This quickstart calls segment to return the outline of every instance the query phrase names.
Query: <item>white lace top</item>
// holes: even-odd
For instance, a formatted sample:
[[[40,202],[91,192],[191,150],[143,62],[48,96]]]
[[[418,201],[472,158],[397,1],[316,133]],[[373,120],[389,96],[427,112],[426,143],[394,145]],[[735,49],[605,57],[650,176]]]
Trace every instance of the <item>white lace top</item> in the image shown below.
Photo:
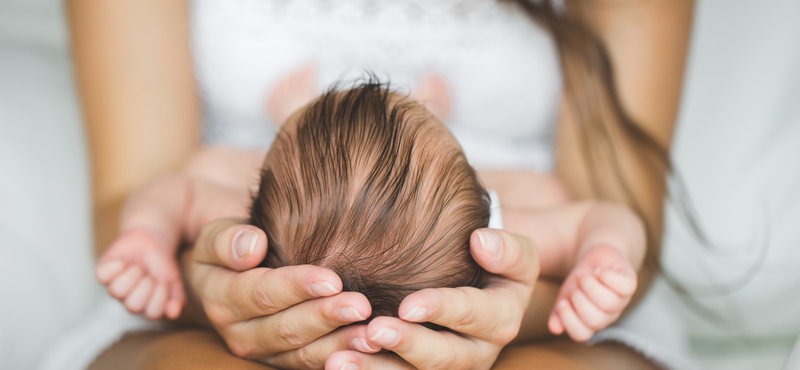
[[[547,170],[552,166],[553,128],[560,100],[561,75],[555,48],[551,36],[513,3],[493,0],[194,0],[192,6],[192,34],[196,70],[205,110],[205,140],[210,143],[234,145],[255,148],[268,148],[278,128],[265,112],[266,100],[272,88],[280,78],[308,63],[316,64],[320,91],[336,81],[350,82],[370,71],[402,91],[412,91],[426,73],[436,73],[444,77],[452,93],[452,115],[448,124],[474,166]]]

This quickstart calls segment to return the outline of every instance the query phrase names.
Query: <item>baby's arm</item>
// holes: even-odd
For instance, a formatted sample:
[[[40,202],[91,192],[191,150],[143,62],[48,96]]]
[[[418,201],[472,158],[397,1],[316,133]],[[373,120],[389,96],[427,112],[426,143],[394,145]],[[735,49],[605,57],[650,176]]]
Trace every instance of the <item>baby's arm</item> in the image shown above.
[[[645,250],[644,228],[638,217],[624,206],[606,202],[572,202],[566,189],[556,176],[526,171],[484,171],[478,171],[485,186],[499,192],[505,229],[531,238],[539,249],[542,276],[561,278],[566,277],[549,320],[550,330],[558,335],[566,330],[576,340],[586,340],[597,330],[606,326],[615,320],[629,301],[636,286],[636,272],[641,265]]]
[[[555,334],[566,332],[576,341],[587,341],[594,332],[607,326],[617,319],[630,300],[636,288],[636,276],[644,258],[645,248],[645,234],[643,225],[635,214],[621,205],[603,202],[584,202],[568,204],[538,211],[528,210],[503,209],[505,228],[531,237],[539,248],[542,276],[566,277],[548,322],[549,329]]]
[[[99,281],[108,287],[109,294],[123,302],[128,310],[135,313],[144,313],[148,318],[157,319],[165,315],[174,319],[179,315],[185,301],[185,297],[175,256],[180,241],[191,241],[204,225],[215,218],[230,217],[246,217],[249,191],[246,179],[256,175],[264,153],[247,152],[224,148],[207,148],[198,152],[184,169],[154,181],[135,193],[128,201],[121,217],[120,234],[101,258],[96,269],[96,274]],[[203,215],[202,218],[190,218],[189,215]]]

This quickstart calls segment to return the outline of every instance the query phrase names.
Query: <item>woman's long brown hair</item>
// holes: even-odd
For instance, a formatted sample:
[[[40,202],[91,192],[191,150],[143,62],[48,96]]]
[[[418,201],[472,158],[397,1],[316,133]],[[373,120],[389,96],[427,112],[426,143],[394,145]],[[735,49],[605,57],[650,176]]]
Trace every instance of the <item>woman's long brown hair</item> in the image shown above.
[[[632,186],[623,175],[620,152],[626,150],[640,161],[640,167],[645,169],[651,183],[661,184],[667,190],[666,182],[670,180],[672,193],[664,193],[696,239],[706,248],[715,249],[715,245],[707,237],[700,226],[681,177],[672,165],[668,148],[663,146],[625,111],[614,82],[614,70],[608,53],[601,39],[575,14],[585,14],[588,10],[585,2],[565,0],[567,8],[563,11],[555,9],[550,0],[500,0],[518,4],[528,15],[551,33],[555,41],[562,67],[565,104],[576,126],[583,166],[589,176],[593,194],[598,198],[623,202],[641,216],[647,229],[647,256],[645,262],[652,272],[660,272],[668,284],[686,300],[690,307],[708,318],[719,320],[726,320],[702,306],[695,298],[705,298],[730,294],[743,286],[757,274],[763,264],[769,246],[768,240],[763,242],[764,248],[755,262],[738,277],[730,281],[711,284],[690,284],[683,282],[663,269],[659,259],[661,244],[658,221],[645,217],[644,206],[631,190]]]
[[[623,107],[614,82],[613,67],[603,41],[576,15],[586,10],[578,2],[567,4],[570,8],[563,11],[555,9],[549,0],[504,0],[516,2],[532,18],[552,34],[559,55],[563,77],[565,104],[571,117],[578,128],[577,132],[583,166],[590,179],[592,192],[596,198],[622,201],[644,218],[647,229],[649,253],[648,263],[656,267],[660,240],[657,231],[661,227],[645,217],[642,204],[631,191],[632,185],[628,183],[622,173],[620,157],[620,145],[629,148],[644,161],[653,179],[665,182],[665,174],[672,171],[668,148],[664,147],[627,114]]]

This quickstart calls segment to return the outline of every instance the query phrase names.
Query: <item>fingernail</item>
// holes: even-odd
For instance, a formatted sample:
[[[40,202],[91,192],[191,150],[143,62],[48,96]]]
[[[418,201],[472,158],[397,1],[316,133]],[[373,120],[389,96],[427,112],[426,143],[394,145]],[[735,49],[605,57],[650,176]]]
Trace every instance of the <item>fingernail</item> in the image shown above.
[[[338,311],[338,315],[341,320],[346,321],[352,322],[357,321],[362,321],[367,319],[362,315],[354,308],[350,306],[346,306],[339,309]]]
[[[569,305],[566,300],[561,300],[557,305],[557,310],[559,311],[563,311],[568,308],[568,304]]]
[[[498,235],[491,231],[483,229],[478,231],[478,235],[482,246],[485,251],[494,256],[496,256],[499,254],[502,247],[502,242]]]
[[[422,321],[428,318],[429,313],[427,308],[422,306],[415,306],[402,318],[407,321],[418,322]]]
[[[351,346],[358,351],[363,352],[374,352],[378,351],[378,348],[372,348],[368,343],[365,338],[358,337],[351,339]]]
[[[317,297],[323,297],[330,296],[334,294],[339,293],[338,292],[333,285],[327,282],[323,281],[324,282],[317,282],[310,285],[309,288],[311,294]]]
[[[594,270],[594,275],[596,276],[600,276],[601,272],[602,272],[600,267],[596,267]]]
[[[234,240],[234,248],[236,255],[240,258],[244,258],[248,257],[252,255],[259,237],[257,233],[250,230],[244,230],[237,235]]]
[[[398,341],[399,336],[396,330],[392,328],[388,327],[382,327],[370,340],[381,345],[390,347],[395,345]]]
[[[357,365],[354,364],[349,362],[345,362],[340,369],[341,370],[357,370],[359,369]]]

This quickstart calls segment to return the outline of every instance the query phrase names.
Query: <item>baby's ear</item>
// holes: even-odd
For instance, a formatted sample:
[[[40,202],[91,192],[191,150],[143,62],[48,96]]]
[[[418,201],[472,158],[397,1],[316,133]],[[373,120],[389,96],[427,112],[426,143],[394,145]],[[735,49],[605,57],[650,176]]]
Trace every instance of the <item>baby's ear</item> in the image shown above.
[[[320,94],[317,88],[317,69],[314,64],[309,63],[296,70],[289,73],[276,83],[274,87],[267,97],[266,106],[266,111],[274,123],[281,125],[297,110],[313,100]]]
[[[445,123],[451,118],[452,111],[450,90],[448,84],[441,75],[433,73],[427,73],[422,79],[416,90],[410,96],[420,102],[440,120]]]

